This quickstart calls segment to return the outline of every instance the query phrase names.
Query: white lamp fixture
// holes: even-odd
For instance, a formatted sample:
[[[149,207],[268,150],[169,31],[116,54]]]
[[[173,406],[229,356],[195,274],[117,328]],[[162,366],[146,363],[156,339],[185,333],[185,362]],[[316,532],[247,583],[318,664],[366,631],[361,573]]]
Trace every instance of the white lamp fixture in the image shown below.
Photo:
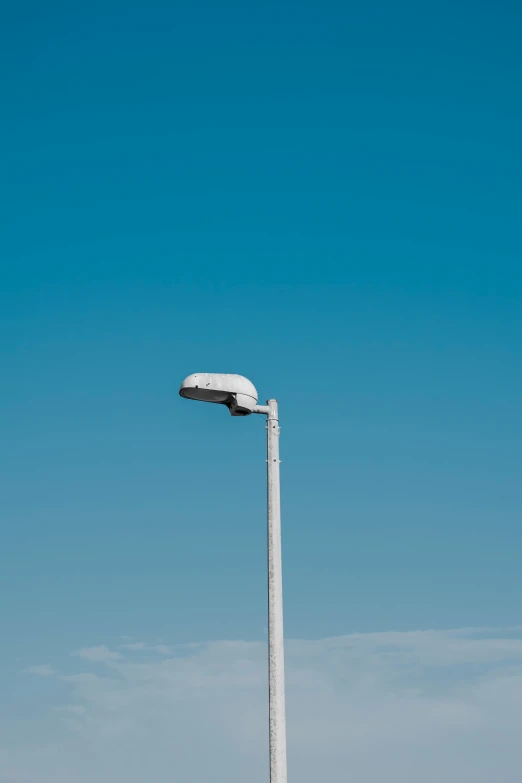
[[[258,393],[253,384],[245,377],[233,374],[196,373],[187,377],[183,382],[180,389],[180,396],[187,398],[207,402],[227,405],[232,416],[244,416],[256,412]]]
[[[268,517],[268,616],[269,672],[269,725],[270,783],[287,783],[284,654],[282,587],[279,436],[278,404],[276,399],[269,399],[266,406],[258,406],[258,394],[254,385],[245,377],[233,374],[195,373],[185,378],[180,389],[180,395],[185,398],[227,406],[232,416],[246,416],[254,413],[267,415],[267,461]]]

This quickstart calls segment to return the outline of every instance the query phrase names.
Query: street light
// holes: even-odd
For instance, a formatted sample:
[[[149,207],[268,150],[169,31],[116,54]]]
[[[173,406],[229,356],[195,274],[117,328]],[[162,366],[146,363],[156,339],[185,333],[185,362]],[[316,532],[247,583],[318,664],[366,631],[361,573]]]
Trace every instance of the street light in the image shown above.
[[[268,553],[268,607],[269,685],[269,738],[270,760],[270,783],[287,783],[284,665],[284,654],[281,543],[279,434],[278,404],[276,399],[269,399],[266,406],[257,404],[258,394],[253,384],[243,376],[230,374],[196,373],[187,377],[181,385],[180,394],[184,398],[226,405],[232,416],[245,416],[253,413],[267,415],[267,423]]]

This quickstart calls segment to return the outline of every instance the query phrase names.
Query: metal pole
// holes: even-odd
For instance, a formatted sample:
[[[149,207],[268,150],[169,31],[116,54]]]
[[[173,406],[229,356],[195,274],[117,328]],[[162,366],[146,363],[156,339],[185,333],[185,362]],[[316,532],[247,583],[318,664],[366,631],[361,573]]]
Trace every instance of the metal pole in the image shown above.
[[[269,737],[270,759],[270,783],[287,783],[286,734],[285,701],[282,581],[280,496],[280,474],[278,402],[272,399],[267,401],[267,468],[268,490],[268,607],[269,685]]]

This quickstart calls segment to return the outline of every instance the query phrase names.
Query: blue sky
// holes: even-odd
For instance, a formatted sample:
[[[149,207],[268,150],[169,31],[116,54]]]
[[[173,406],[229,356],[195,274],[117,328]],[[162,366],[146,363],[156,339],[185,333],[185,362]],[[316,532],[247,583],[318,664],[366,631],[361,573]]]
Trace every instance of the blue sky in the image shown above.
[[[55,672],[74,650],[120,649],[126,638],[154,647],[229,639],[258,643],[266,639],[264,433],[261,418],[233,419],[222,409],[178,399],[178,383],[191,371],[238,372],[252,378],[262,397],[277,396],[281,414],[286,633],[292,639],[323,639],[357,633],[421,631],[483,626],[509,628],[520,625],[520,409],[521,215],[520,8],[514,3],[321,3],[109,3],[6,4],[0,52],[4,74],[2,123],[0,339],[2,374],[0,393],[3,545],[0,554],[1,648],[8,717],[21,721],[46,710],[57,701],[52,677],[30,678],[26,670],[47,664]],[[48,781],[11,769],[6,780]]]

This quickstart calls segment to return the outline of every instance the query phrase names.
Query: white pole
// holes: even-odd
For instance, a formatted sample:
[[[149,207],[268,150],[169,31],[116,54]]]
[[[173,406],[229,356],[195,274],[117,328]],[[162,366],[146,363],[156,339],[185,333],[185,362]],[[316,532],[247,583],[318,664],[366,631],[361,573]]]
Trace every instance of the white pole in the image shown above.
[[[279,426],[277,400],[267,400],[268,409],[267,418],[267,467],[268,489],[268,612],[269,616],[268,629],[269,663],[269,737],[270,759],[270,783],[287,783],[284,656],[282,580],[280,493]]]

